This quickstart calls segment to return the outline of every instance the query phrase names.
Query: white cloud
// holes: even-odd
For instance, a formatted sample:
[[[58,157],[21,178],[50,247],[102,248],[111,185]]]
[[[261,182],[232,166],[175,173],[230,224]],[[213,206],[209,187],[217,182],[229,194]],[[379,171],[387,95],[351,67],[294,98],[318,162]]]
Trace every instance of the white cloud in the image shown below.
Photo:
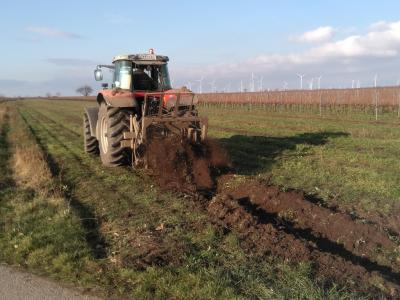
[[[327,66],[333,69],[343,68],[342,65],[362,67],[364,70],[372,61],[377,62],[380,60],[391,60],[395,61],[400,55],[400,21],[396,22],[381,22],[371,25],[368,30],[364,35],[351,35],[336,41],[325,42],[318,45],[302,51],[285,54],[263,54],[240,62],[211,65],[204,67],[193,68],[193,77],[198,77],[202,74],[218,77],[225,76],[235,76],[231,74],[248,74],[252,72],[262,73],[266,74],[278,71],[293,70],[305,70],[308,68],[321,68],[321,73]],[[187,68],[181,73],[187,72]]]
[[[61,38],[72,39],[78,39],[83,37],[80,35],[68,32],[62,31],[58,29],[49,27],[41,26],[30,26],[25,28],[25,31],[39,35],[47,37]]]
[[[399,22],[375,24],[370,29],[368,33],[364,35],[353,35],[338,41],[324,44],[319,47],[314,48],[308,51],[306,55],[315,57],[316,59],[337,58],[351,58],[353,59],[369,57],[379,57],[383,58],[392,57],[396,57],[400,52],[400,20]]]
[[[369,30],[372,31],[380,31],[385,30],[392,25],[391,24],[391,23],[384,21],[379,21],[374,23],[373,23],[369,26]]]
[[[328,41],[330,41],[333,37],[336,31],[333,27],[327,26],[323,26],[325,27],[319,27],[313,30],[309,31],[306,32],[298,36],[295,36],[291,38],[292,40],[300,42],[311,43],[320,43]]]

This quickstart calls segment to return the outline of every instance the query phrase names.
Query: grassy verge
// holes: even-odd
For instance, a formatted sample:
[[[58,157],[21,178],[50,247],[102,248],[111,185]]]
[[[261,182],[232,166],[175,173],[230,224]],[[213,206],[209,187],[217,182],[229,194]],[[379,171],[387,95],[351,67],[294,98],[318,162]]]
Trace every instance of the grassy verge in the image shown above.
[[[6,178],[4,182],[13,182],[0,197],[0,260],[22,265],[53,277],[85,287],[94,288],[108,296],[147,299],[187,298],[200,299],[284,299],[291,298],[314,299],[346,299],[353,295],[342,287],[332,286],[328,288],[313,278],[310,264],[291,265],[272,257],[258,258],[245,255],[234,232],[223,234],[212,226],[206,213],[189,201],[157,190],[150,179],[140,172],[133,172],[129,169],[106,169],[101,166],[98,158],[84,155],[82,150],[81,129],[81,111],[85,103],[37,101],[20,103],[9,111],[14,117],[3,120],[2,125],[0,164]],[[297,153],[299,145],[309,145],[308,152],[321,145],[312,142],[317,139],[332,142],[342,136],[301,136],[301,127],[294,130],[283,128],[288,131],[280,140],[278,130],[268,140],[260,141],[252,137],[238,142],[234,131],[216,130],[211,133],[227,145],[241,174],[260,174],[264,176],[276,171],[285,150],[290,161],[293,153]],[[248,117],[242,117],[241,126],[227,122],[233,117],[228,116],[226,125],[230,130],[245,129],[254,132],[255,126],[246,124],[252,120]],[[210,112],[211,121],[219,125],[224,121],[217,117],[218,112]],[[257,160],[255,165],[250,159],[241,161],[246,153]]]
[[[1,141],[1,149],[8,149],[8,154],[1,157],[2,163],[2,173],[6,175],[7,186],[0,195],[0,259],[10,264],[22,265],[34,270],[39,273],[44,273],[67,282],[74,282],[79,272],[83,279],[81,270],[87,269],[90,259],[90,253],[85,240],[85,233],[81,226],[81,221],[71,210],[68,200],[63,195],[62,186],[52,176],[42,152],[29,133],[25,125],[16,113],[15,108],[7,109],[7,118],[3,118],[3,128],[9,128]]]

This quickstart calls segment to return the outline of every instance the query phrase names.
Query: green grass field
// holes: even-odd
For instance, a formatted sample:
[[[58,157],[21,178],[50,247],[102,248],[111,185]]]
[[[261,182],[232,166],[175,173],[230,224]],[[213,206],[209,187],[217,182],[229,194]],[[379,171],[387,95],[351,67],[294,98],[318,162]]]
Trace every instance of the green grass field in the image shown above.
[[[312,114],[273,113],[261,111],[219,110],[205,109],[202,113],[210,117],[210,134],[219,139],[229,152],[240,174],[249,175],[258,175],[262,177],[271,178],[272,182],[288,188],[298,188],[317,195],[328,201],[333,198],[341,202],[355,204],[364,208],[388,212],[397,205],[400,197],[399,172],[400,162],[397,158],[400,153],[400,120],[395,117],[379,122],[372,121],[370,116],[364,114],[348,115],[330,115],[322,117]]]
[[[295,264],[270,256],[261,258],[245,254],[234,231],[225,234],[212,226],[209,215],[196,204],[172,193],[160,191],[151,179],[142,171],[124,167],[113,169],[103,168],[99,158],[83,154],[82,127],[82,113],[85,106],[93,106],[93,102],[33,100],[0,103],[1,116],[0,121],[0,259],[8,263],[21,265],[29,269],[110,297],[128,297],[144,299],[289,299],[326,299],[373,298],[375,295],[360,295],[342,285],[332,285],[313,277],[312,262]],[[259,110],[212,108],[201,108],[201,114],[210,118],[209,136],[220,142],[228,152],[237,174],[242,178],[257,178],[268,184],[280,185],[283,190],[298,189],[314,195],[327,204],[339,205],[353,215],[390,218],[398,212],[400,200],[400,120],[393,115],[385,116],[379,123],[364,114],[352,115],[327,114],[322,117],[310,113],[274,112]],[[34,165],[24,173],[15,161],[29,148],[32,156],[21,165]],[[32,183],[32,178],[40,173],[42,179]]]

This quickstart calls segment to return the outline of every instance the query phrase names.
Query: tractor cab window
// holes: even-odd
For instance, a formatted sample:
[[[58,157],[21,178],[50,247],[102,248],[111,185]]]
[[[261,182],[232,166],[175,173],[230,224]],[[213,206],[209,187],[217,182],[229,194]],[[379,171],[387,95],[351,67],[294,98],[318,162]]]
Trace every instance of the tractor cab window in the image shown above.
[[[152,66],[138,65],[133,69],[132,75],[133,83],[133,88],[134,90],[155,91],[158,89],[157,83],[152,76]]]
[[[167,65],[138,65],[133,68],[133,88],[136,90],[160,91],[164,91],[170,89],[171,89],[168,72]]]
[[[132,78],[132,63],[129,61],[116,61],[114,64],[115,67],[114,72],[114,86],[118,88],[131,90]]]
[[[168,68],[167,64],[165,64],[161,66],[160,69],[159,79],[162,86],[163,87],[162,90],[168,90],[172,88],[171,85],[168,69]]]
[[[113,87],[129,90],[152,91],[163,91],[171,89],[171,85],[168,70],[167,64],[157,65],[145,65],[135,64],[130,61],[124,60],[114,62],[114,72]]]

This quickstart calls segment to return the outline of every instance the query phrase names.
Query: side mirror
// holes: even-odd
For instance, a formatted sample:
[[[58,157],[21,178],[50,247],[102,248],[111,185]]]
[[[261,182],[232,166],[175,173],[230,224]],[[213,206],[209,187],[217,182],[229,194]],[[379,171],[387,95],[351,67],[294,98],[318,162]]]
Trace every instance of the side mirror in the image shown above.
[[[100,81],[103,80],[103,74],[101,69],[99,68],[97,68],[94,72],[94,76],[96,81]]]

